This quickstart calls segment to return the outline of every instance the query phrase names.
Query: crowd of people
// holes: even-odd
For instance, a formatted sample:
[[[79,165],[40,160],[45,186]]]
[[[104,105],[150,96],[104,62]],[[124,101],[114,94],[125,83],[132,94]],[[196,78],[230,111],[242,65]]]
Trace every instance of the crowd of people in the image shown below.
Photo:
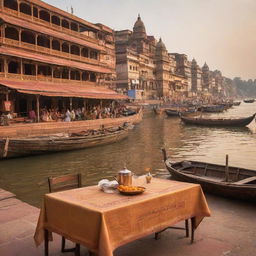
[[[56,108],[48,109],[46,107],[41,109],[40,112],[40,121],[46,122],[51,121],[61,121],[68,122],[82,120],[90,120],[108,118],[115,118],[123,116],[126,113],[127,109],[125,105],[120,105],[112,106],[111,104],[107,106],[99,106],[101,105],[93,106],[89,106],[87,109],[83,107],[82,108],[70,109],[64,109],[60,111]],[[37,118],[34,110],[30,110],[27,118],[33,122],[35,122]]]

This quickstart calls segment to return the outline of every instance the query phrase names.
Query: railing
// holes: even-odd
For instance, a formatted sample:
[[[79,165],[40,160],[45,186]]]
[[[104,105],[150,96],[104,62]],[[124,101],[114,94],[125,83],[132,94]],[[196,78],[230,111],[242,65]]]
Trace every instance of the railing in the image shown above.
[[[17,40],[15,40],[7,38],[3,38],[3,43],[13,46],[19,46],[20,44],[21,43]]]
[[[19,13],[19,17],[29,20],[32,20],[32,16],[21,12]]]
[[[7,73],[6,74],[7,79],[8,78],[17,79],[21,79],[21,74]]]
[[[39,51],[43,53],[47,53],[50,54],[51,50],[52,49],[40,46],[37,46],[37,51]]]
[[[37,46],[36,45],[24,42],[22,42],[21,41],[20,46],[24,48],[36,50]]]
[[[58,78],[54,78],[50,76],[37,75],[39,76],[31,75],[20,74],[8,73],[0,72],[0,77],[5,77],[10,79],[14,79],[32,81],[42,81],[59,83],[63,83],[68,84],[68,83],[85,85],[90,86],[103,86],[107,83],[103,82],[100,82],[100,83],[88,81],[78,80],[73,80]]]
[[[33,50],[37,52],[45,53],[57,56],[58,57],[62,57],[77,61],[81,61],[88,64],[99,65],[106,66],[107,63],[103,59],[102,61],[89,58],[72,54],[44,47],[33,44],[28,43],[3,37],[0,37],[0,41],[5,44],[10,46],[21,47],[29,50]]]

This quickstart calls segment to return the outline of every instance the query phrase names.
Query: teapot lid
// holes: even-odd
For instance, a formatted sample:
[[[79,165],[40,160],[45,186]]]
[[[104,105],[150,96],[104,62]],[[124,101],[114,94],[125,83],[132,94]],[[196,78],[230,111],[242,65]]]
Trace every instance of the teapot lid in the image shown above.
[[[119,171],[119,173],[126,174],[131,173],[130,169],[129,171],[125,166],[124,169]]]

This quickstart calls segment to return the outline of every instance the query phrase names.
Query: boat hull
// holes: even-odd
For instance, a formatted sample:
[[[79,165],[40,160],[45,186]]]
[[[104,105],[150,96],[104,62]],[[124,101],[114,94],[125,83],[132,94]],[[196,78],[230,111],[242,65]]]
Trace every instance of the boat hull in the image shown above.
[[[254,103],[255,99],[245,99],[244,102],[247,103]]]
[[[101,134],[90,136],[91,135],[85,136],[63,137],[55,136],[35,137],[29,138],[25,138],[9,139],[8,143],[6,139],[0,139],[0,159],[34,155],[64,151],[83,149],[112,143],[120,141],[126,138],[129,133],[129,129],[124,129],[108,134]],[[6,147],[6,141],[8,144]],[[4,151],[7,149],[7,152]]]
[[[228,127],[241,127],[246,126],[251,123],[253,119],[254,119],[256,114],[253,115],[249,117],[236,119],[211,119],[192,117],[188,117],[182,116],[180,117],[182,121],[186,124],[193,125],[207,126]]]
[[[191,168],[182,168],[182,162],[175,163],[171,163],[170,159],[167,159],[165,162],[167,168],[170,173],[175,180],[192,183],[200,184],[205,192],[208,192],[220,196],[236,199],[249,201],[256,202],[256,171],[241,168],[233,167],[229,167],[229,181],[225,183],[225,166],[206,163],[200,162],[190,161],[188,162],[192,163]],[[242,180],[249,177],[255,177],[255,183],[247,184],[235,184],[237,180]],[[192,169],[190,174],[189,169]]]

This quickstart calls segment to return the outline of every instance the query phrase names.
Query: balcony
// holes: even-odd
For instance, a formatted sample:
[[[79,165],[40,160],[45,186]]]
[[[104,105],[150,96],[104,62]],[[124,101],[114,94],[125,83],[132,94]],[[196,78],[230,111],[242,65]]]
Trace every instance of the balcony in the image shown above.
[[[95,38],[96,37],[86,35],[81,33],[80,32],[65,28],[61,26],[56,25],[52,23],[38,18],[31,15],[29,15],[4,7],[3,6],[3,11],[5,14],[13,16],[24,19],[28,21],[33,21],[34,23],[38,23],[38,25],[43,25],[47,27],[47,28],[51,28],[54,30],[61,31],[67,34],[77,37],[81,39],[84,39],[88,41],[96,44],[99,45],[99,39]]]
[[[4,77],[10,79],[21,80],[26,81],[41,81],[57,83],[69,83],[81,85],[90,86],[106,86],[106,82],[101,81],[100,83],[88,81],[77,80],[73,80],[58,78],[54,78],[50,76],[37,75],[39,76],[31,75],[20,74],[8,73],[0,72],[0,77]],[[108,82],[109,84],[109,81]]]
[[[0,42],[8,46],[17,47],[19,47],[23,49],[31,50],[37,52],[56,56],[57,57],[67,58],[67,59],[76,61],[80,61],[84,63],[96,65],[107,66],[102,60],[102,62],[98,60],[92,59],[77,55],[56,50],[32,44],[11,39],[2,37],[0,37]]]

